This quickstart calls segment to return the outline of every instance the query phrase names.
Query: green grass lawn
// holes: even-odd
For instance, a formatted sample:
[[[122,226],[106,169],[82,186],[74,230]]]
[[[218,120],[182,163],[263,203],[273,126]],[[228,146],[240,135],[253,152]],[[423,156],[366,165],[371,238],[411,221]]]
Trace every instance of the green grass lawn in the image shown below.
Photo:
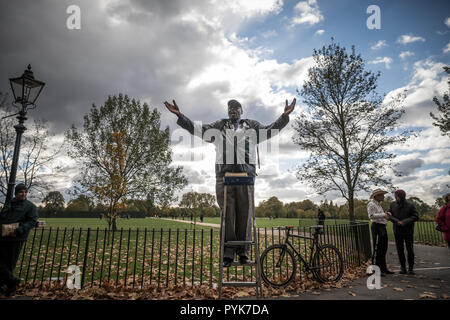
[[[147,218],[139,219],[135,218],[127,219],[120,218],[117,222],[117,226],[119,230],[122,228],[126,230],[130,228],[134,230],[137,229],[162,229],[166,230],[170,229],[174,230],[178,229],[183,230],[185,229],[190,230],[194,228],[193,223],[186,219],[187,223],[155,218]],[[85,229],[89,228],[94,229],[98,228],[102,230],[108,227],[107,220],[94,218],[42,218],[46,223],[46,228],[81,228]],[[281,218],[275,219],[261,218],[256,218],[257,228],[275,228],[279,226],[291,226],[305,228],[317,224],[317,219]],[[442,234],[435,230],[432,222],[419,221],[415,225],[415,241],[422,243],[435,244],[442,242]],[[327,219],[324,225],[347,224],[348,219]],[[203,222],[207,223],[220,224],[220,217],[205,217]],[[392,223],[388,223],[387,226],[389,241],[394,241],[393,228]],[[200,230],[202,229],[209,230],[211,226],[202,226],[197,224],[195,228]]]
[[[149,218],[135,218],[125,219],[121,218],[117,220],[117,225],[118,229],[146,229],[159,229],[163,228],[164,230],[171,229],[175,230],[178,228],[181,230],[193,228],[193,224],[166,220],[164,219],[153,218],[147,217]],[[46,228],[52,227],[53,228],[59,227],[60,228],[89,228],[94,229],[98,228],[102,230],[109,227],[108,226],[107,220],[95,218],[43,218],[39,219],[46,221]],[[196,225],[196,229],[210,229],[211,227]]]
[[[257,227],[264,228],[264,227],[269,228],[281,226],[307,227],[313,225],[317,225],[317,219],[309,219],[287,218],[279,218],[275,219],[263,218],[256,218]],[[343,224],[347,224],[349,220],[345,219],[329,219],[325,220],[325,225]],[[220,224],[220,217],[208,217],[203,219],[205,223],[211,223]]]

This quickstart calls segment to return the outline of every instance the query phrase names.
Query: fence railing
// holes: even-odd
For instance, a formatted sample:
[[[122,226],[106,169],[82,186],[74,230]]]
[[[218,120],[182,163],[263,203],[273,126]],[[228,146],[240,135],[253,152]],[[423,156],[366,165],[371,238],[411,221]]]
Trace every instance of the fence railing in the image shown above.
[[[78,267],[81,272],[81,287],[91,287],[107,285],[144,288],[152,285],[159,286],[206,284],[210,286],[218,282],[219,264],[219,232],[214,229],[207,230],[153,229],[123,229],[113,232],[106,229],[38,228],[32,231],[20,254],[15,273],[22,278],[27,286],[40,287],[47,283],[65,283],[68,277],[67,270]],[[326,225],[320,238],[322,243],[331,243],[337,246],[343,254],[345,268],[365,263],[371,256],[370,232],[368,223],[356,223],[358,224]],[[268,246],[284,241],[284,233],[278,228],[258,228],[260,253]],[[227,281],[247,281],[255,278],[254,269],[245,267],[229,267],[224,274]],[[293,244],[304,251],[306,257],[310,244],[309,240],[297,239]],[[310,235],[310,229],[306,227],[298,227],[296,232]],[[253,249],[249,258],[253,259]],[[300,277],[303,271],[300,267]]]
[[[420,221],[415,223],[414,234],[414,242],[430,245],[445,245],[447,244],[443,237],[443,233],[436,230],[435,227],[436,223],[433,221]]]
[[[435,221],[420,220],[415,222],[414,231],[414,242],[417,243],[429,245],[446,245],[448,244],[444,241],[442,232],[435,230]],[[317,219],[298,219],[299,226],[303,227],[311,225],[317,224]],[[393,226],[391,222],[388,222],[387,229],[389,241],[394,241]],[[324,221],[326,225],[342,224],[343,220],[338,220],[330,218]],[[369,223],[369,221],[365,221],[357,220],[360,222],[364,222]]]

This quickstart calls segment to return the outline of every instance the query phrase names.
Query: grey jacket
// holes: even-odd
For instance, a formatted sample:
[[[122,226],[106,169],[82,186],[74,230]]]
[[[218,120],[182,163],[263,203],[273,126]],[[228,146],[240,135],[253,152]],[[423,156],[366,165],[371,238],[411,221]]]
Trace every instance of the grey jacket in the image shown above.
[[[236,131],[233,122],[229,119],[222,119],[210,124],[202,124],[201,126],[195,127],[193,122],[182,113],[178,119],[177,124],[192,134],[198,136],[207,142],[214,143],[216,147],[216,160],[215,169],[216,177],[223,177],[226,172],[245,172],[250,176],[256,176],[256,158],[255,145],[269,139],[286,126],[289,121],[289,116],[281,115],[276,121],[269,125],[263,125],[254,120],[246,119],[240,119]]]

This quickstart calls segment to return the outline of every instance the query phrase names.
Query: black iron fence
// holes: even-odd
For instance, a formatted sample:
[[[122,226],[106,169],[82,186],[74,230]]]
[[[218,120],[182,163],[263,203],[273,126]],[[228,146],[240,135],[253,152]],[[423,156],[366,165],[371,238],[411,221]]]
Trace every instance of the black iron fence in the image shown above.
[[[444,240],[442,232],[437,231],[435,228],[436,223],[434,221],[420,220],[414,223],[414,239],[415,243],[438,246],[441,245],[448,245]],[[299,226],[303,227],[317,224],[317,219],[298,219]],[[393,226],[392,222],[388,222],[387,229],[389,241],[394,241]],[[330,219],[325,220],[325,225],[338,225],[343,223],[343,220]],[[365,221],[357,220],[361,222],[371,223],[369,221]]]
[[[206,230],[123,229],[113,232],[106,229],[38,228],[32,231],[22,250],[15,272],[24,281],[27,286],[40,287],[45,284],[65,284],[69,275],[67,269],[80,269],[81,288],[107,285],[144,288],[152,285],[169,287],[175,285],[207,284],[213,287],[218,281],[219,232],[215,229]],[[361,265],[371,258],[370,232],[368,223],[358,223],[356,224],[326,225],[320,238],[322,243],[332,243],[338,247],[342,253],[346,268]],[[258,228],[260,251],[261,253],[267,246],[284,241],[284,231],[276,228]],[[248,267],[229,267],[225,273],[226,281],[246,281],[255,277],[255,268]],[[310,240],[298,239],[293,243],[308,256]],[[308,227],[298,227],[296,232],[309,236],[311,231]],[[303,272],[300,267],[300,277]]]

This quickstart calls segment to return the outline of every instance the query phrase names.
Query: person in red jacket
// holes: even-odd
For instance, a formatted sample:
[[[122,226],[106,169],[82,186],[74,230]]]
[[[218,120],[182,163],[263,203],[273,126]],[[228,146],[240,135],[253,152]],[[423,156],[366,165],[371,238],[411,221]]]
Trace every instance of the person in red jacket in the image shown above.
[[[447,193],[444,197],[445,204],[444,204],[440,210],[436,219],[436,222],[439,228],[444,234],[444,240],[447,241],[449,249],[450,249],[450,193]]]

